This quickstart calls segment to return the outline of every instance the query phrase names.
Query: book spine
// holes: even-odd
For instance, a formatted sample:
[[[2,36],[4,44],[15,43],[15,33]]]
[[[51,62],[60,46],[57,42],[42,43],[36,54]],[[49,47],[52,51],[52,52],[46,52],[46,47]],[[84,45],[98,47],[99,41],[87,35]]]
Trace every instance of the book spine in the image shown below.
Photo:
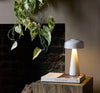
[[[79,80],[81,79],[70,79],[58,78],[47,78],[41,77],[41,81],[54,82],[59,82],[72,83],[79,83],[84,79]]]

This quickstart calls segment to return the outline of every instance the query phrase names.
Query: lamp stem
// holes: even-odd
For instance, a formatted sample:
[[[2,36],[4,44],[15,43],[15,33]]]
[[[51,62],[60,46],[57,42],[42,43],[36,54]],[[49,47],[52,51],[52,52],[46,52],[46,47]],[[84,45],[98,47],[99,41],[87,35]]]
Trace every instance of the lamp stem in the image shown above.
[[[77,49],[72,49],[71,59],[70,68],[69,75],[72,76],[76,76],[80,75],[79,64],[78,60]]]

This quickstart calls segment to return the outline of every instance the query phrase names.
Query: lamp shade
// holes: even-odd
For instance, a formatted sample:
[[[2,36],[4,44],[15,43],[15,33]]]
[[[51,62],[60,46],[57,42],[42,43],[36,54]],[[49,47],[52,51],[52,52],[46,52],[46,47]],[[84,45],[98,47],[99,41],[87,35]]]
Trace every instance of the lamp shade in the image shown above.
[[[85,48],[84,47],[84,42],[80,40],[76,39],[71,39],[66,41],[65,40],[64,48],[71,49]]]

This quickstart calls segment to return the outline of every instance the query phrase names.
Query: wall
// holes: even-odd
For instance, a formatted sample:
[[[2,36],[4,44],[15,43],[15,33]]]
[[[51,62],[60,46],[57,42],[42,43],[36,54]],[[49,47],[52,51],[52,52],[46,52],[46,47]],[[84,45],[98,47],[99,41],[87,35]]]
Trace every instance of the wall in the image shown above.
[[[7,24],[11,23],[9,24],[14,23],[16,17],[14,16],[13,5],[14,7],[14,2],[13,1],[15,0],[0,0],[0,24]]]
[[[50,7],[48,10],[49,15],[53,15],[55,18],[56,23],[65,23],[66,25],[66,40],[71,38],[75,38],[83,40],[85,43],[85,48],[78,51],[79,56],[81,73],[84,73],[89,76],[93,76],[94,78],[94,93],[100,93],[100,76],[99,72],[100,60],[99,56],[100,54],[100,40],[99,36],[100,32],[99,29],[100,31],[100,0],[50,0],[51,5],[48,7]],[[15,18],[13,15],[13,13],[12,11],[11,13],[12,16],[8,15],[7,16],[8,12],[9,11],[5,12],[4,9],[8,9],[4,7],[8,7],[11,12],[13,8],[5,5],[9,3],[12,5],[13,0],[0,0],[0,19],[0,23],[11,23],[13,22]],[[70,50],[66,50],[66,66],[67,64],[66,70],[68,71],[69,64],[70,58]],[[2,16],[3,13],[7,17]],[[4,6],[3,12],[1,9]],[[12,20],[8,20],[8,18],[10,19]],[[2,13],[1,15],[1,11]]]
[[[94,80],[94,93],[100,93],[100,76],[99,72],[100,62],[100,32],[100,2],[99,0],[80,0],[80,3],[78,0],[74,3],[73,1],[74,7],[74,8],[73,12],[70,13],[72,18],[70,21],[72,21],[68,24],[71,26],[67,27],[70,29],[68,30],[66,30],[66,40],[72,38],[80,39],[84,41],[85,43],[85,47],[84,49],[80,49],[78,50],[79,54],[79,61],[81,73],[84,73],[89,76],[93,76]],[[70,61],[70,57],[69,53],[71,52],[70,50],[66,50],[66,64],[67,65],[69,66],[69,63],[67,63],[68,62]],[[65,69],[68,71],[68,68]]]
[[[81,73],[85,73],[88,76],[92,76],[94,79],[94,93],[100,93],[100,76],[99,72],[100,62],[100,29],[100,1],[98,0],[55,0],[58,2],[54,5],[55,7],[50,8],[52,9],[52,15],[53,13],[56,19],[56,22],[63,22],[67,25],[65,25],[66,29],[66,34],[65,32],[66,37],[65,40],[67,40],[71,38],[74,38],[82,40],[85,42],[85,47],[84,49],[80,49],[78,50],[79,58],[80,69]],[[70,59],[71,50],[66,50],[66,59],[65,57],[66,63],[66,71],[67,73],[69,69]],[[54,8],[54,10],[53,10],[52,8]]]

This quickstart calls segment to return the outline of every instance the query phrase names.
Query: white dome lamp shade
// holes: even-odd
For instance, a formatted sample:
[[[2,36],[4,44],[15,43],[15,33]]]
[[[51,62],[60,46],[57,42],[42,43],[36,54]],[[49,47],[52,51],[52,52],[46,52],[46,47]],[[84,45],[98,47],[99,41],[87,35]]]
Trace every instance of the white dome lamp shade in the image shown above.
[[[70,66],[69,75],[72,76],[79,76],[80,74],[79,64],[78,60],[77,49],[84,48],[84,42],[80,40],[76,39],[72,39],[65,41],[64,48],[67,49],[72,49],[71,59]]]

